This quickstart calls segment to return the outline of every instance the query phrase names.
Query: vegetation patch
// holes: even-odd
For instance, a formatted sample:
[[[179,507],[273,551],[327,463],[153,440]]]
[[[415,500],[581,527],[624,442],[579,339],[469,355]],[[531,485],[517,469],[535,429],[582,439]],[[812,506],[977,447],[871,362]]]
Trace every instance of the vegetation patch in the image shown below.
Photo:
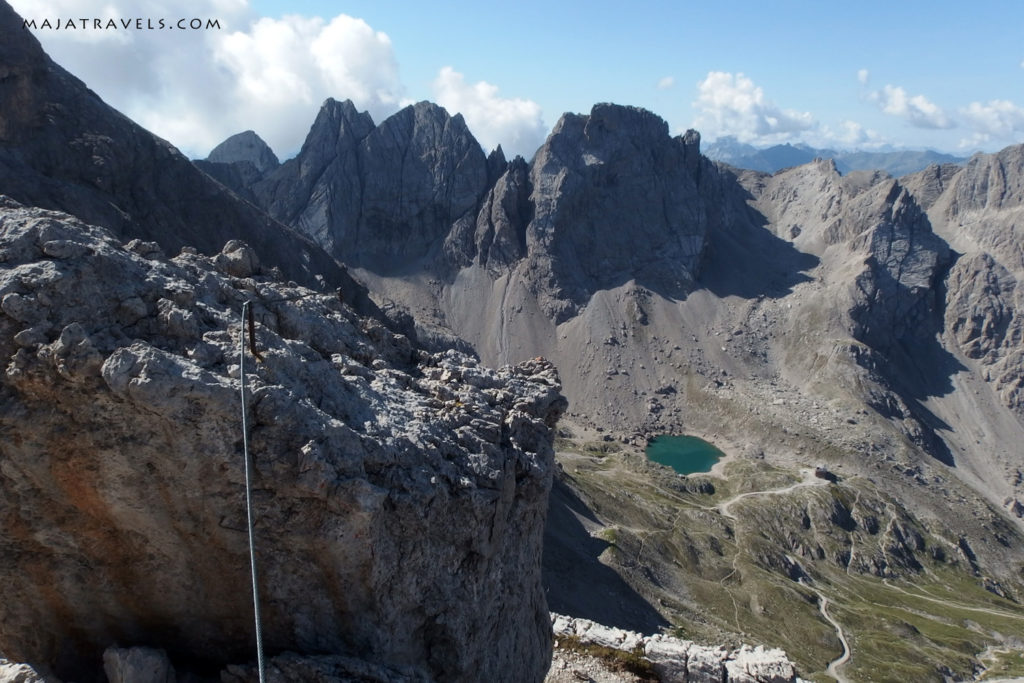
[[[570,651],[590,656],[600,660],[610,669],[614,671],[632,674],[642,681],[653,683],[660,683],[661,679],[651,662],[645,658],[643,647],[638,645],[634,650],[627,651],[585,642],[576,636],[569,635],[556,637],[556,647],[563,650]]]

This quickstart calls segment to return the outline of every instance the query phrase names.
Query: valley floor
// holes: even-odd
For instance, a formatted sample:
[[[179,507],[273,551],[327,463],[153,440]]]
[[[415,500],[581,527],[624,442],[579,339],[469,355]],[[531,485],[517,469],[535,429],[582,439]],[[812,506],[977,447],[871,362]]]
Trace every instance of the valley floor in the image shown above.
[[[1001,597],[939,528],[898,511],[896,502],[866,477],[852,474],[832,482],[815,476],[813,467],[784,464],[733,453],[706,475],[681,476],[644,458],[642,448],[623,437],[571,422],[564,422],[556,445],[561,472],[553,494],[546,545],[545,580],[553,610],[647,633],[664,631],[699,642],[724,645],[763,644],[784,649],[807,681],[1001,680],[1024,675],[1024,613],[1017,602]],[[550,681],[572,680],[574,670],[594,680],[634,680],[597,677],[572,652],[557,654]],[[897,550],[902,538],[909,551]]]

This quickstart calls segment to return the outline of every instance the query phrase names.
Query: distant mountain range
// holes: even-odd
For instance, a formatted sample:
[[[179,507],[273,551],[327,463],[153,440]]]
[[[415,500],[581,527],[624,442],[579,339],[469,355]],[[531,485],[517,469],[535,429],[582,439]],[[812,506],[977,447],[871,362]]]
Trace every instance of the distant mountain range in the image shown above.
[[[809,163],[817,158],[834,160],[838,171],[843,174],[856,170],[882,170],[896,177],[919,171],[933,164],[963,164],[967,159],[929,150],[904,150],[881,152],[853,151],[842,151],[814,148],[801,143],[777,145],[761,148],[741,142],[731,135],[718,139],[707,145],[703,151],[706,157],[740,168],[772,173],[782,169]]]

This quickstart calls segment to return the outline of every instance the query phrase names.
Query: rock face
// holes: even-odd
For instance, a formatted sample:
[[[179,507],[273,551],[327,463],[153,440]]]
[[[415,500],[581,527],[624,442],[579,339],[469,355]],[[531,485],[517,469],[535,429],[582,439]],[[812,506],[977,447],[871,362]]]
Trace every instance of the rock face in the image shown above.
[[[705,243],[706,217],[693,172],[699,162],[699,136],[670,139],[666,122],[642,109],[603,104],[594,106],[589,116],[564,115],[532,163],[530,200],[533,216],[526,230],[526,246],[536,271],[535,287],[544,289],[545,304],[559,323],[588,301],[593,291],[612,288],[635,278],[640,284],[671,297],[684,297],[696,278]]]
[[[1013,146],[993,155],[976,155],[956,174],[943,178],[942,191],[932,202],[928,214],[954,247],[963,253],[950,270],[947,282],[946,324],[963,353],[983,366],[986,379],[991,382],[1002,400],[1024,421],[1024,315],[1024,293],[1018,285],[1024,275],[1024,261],[1020,249],[1024,211],[1024,146]],[[935,185],[941,169],[933,169],[921,173],[915,180],[923,192]]]
[[[705,202],[697,187],[700,175],[699,135],[692,131],[682,137],[670,138],[666,122],[645,110],[609,104],[596,105],[589,115],[565,115],[530,164],[519,158],[507,163],[499,148],[488,159],[461,119],[426,101],[407,108],[375,127],[368,114],[358,113],[351,102],[326,101],[298,155],[261,180],[239,188],[278,219],[306,233],[345,263],[385,276],[424,270],[451,279],[458,270],[477,264],[496,278],[521,265],[530,273],[523,276],[549,316],[559,323],[575,314],[596,290],[617,286],[634,279],[666,296],[683,297],[693,287],[705,248],[708,225]]]
[[[238,387],[239,309],[244,300],[254,301],[257,361],[247,358],[257,546],[265,646],[270,654],[288,651],[354,657],[410,677],[446,681],[541,680],[550,658],[550,626],[540,582],[541,541],[552,472],[551,427],[565,406],[554,367],[540,359],[493,372],[460,353],[424,354],[371,318],[361,318],[337,299],[255,275],[258,263],[246,245],[232,242],[216,260],[190,251],[168,260],[154,244],[136,240],[124,246],[110,233],[59,213],[24,207],[4,198],[0,213],[0,351],[7,363],[0,388],[0,556],[5,599],[0,602],[0,649],[6,656],[78,681],[99,679],[100,655],[109,645],[163,647],[177,671],[245,662],[253,657]]]
[[[46,683],[45,679],[41,676],[30,666],[26,664],[18,664],[12,663],[7,660],[0,658],[0,683]]]
[[[950,260],[948,245],[933,232],[927,216],[911,193],[899,182],[879,174],[857,173],[841,177],[832,161],[819,161],[760,180],[763,186],[751,188],[760,209],[770,217],[783,237],[837,266],[824,277],[847,291],[838,299],[836,309],[849,315],[852,322],[850,332],[854,338],[882,351],[906,339],[934,334],[940,323],[940,304],[934,290]]]
[[[488,179],[487,158],[459,115],[452,117],[442,108],[426,101],[409,106],[375,127],[368,114],[357,112],[351,102],[326,101],[298,155],[253,188],[257,198],[270,214],[302,230],[348,263],[384,272],[400,271],[437,253],[444,239],[454,225],[473,222]]]
[[[317,246],[231,194],[199,170],[167,142],[149,133],[104,103],[82,83],[52,61],[6,2],[0,2],[0,30],[6,37],[0,51],[0,192],[25,204],[64,211],[90,223],[106,227],[123,239],[134,237],[156,242],[170,254],[188,245],[214,255],[227,240],[242,237],[267,256],[268,266],[278,265],[287,277],[307,285],[346,286],[354,296],[354,286],[344,271]]]

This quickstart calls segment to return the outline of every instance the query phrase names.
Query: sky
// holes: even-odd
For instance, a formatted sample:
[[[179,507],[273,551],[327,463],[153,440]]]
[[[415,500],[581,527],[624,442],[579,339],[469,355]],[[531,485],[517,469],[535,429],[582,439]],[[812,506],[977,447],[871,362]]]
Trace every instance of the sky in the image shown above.
[[[932,149],[964,156],[1024,142],[1024,1],[862,0],[856,3],[793,0],[709,2],[686,0],[519,0],[501,3],[388,0],[11,0],[14,9],[37,25],[32,31],[49,54],[113,106],[194,158],[204,158],[214,146],[233,133],[254,129],[283,160],[296,154],[325,98],[350,99],[378,123],[408,104],[428,99],[463,117],[486,152],[500,144],[507,155],[531,157],[564,112],[587,113],[596,102],[641,106],[665,118],[673,135],[696,127],[705,143],[727,135],[756,146],[797,142],[836,149]],[[111,28],[107,20],[130,21],[132,28]],[[161,19],[175,29],[149,29]],[[186,28],[193,18],[205,26],[196,30]]]

